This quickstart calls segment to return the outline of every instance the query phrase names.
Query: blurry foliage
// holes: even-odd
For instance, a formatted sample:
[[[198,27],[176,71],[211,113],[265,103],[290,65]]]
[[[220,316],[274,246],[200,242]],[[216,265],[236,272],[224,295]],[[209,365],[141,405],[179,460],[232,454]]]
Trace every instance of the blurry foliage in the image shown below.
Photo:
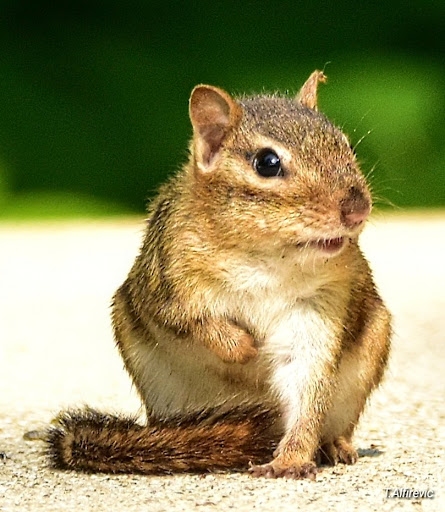
[[[190,128],[187,113],[188,95],[197,82],[216,84],[232,92],[287,91],[294,93],[313,69],[326,67],[330,82],[320,90],[320,108],[349,134],[365,170],[370,177],[378,201],[399,206],[445,206],[445,98],[442,85],[445,79],[444,52],[444,27],[445,3],[392,1],[389,5],[370,2],[359,4],[344,0],[332,4],[319,1],[305,2],[179,2],[92,1],[62,2],[3,0],[0,4],[0,214],[11,216],[92,215],[143,210],[145,198],[186,159]]]

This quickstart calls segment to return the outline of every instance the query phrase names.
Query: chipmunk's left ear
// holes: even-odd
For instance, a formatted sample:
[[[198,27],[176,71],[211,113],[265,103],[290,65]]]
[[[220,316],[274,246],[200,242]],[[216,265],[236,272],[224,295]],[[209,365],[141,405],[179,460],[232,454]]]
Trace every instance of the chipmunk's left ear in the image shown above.
[[[242,109],[229,94],[219,88],[208,85],[198,85],[193,90],[190,98],[189,111],[194,133],[193,144],[193,149],[197,164],[201,170],[207,171],[218,154],[224,141],[233,128],[238,126],[242,116]]]
[[[305,106],[318,111],[317,99],[317,95],[318,83],[321,82],[325,83],[327,80],[327,78],[322,71],[317,70],[312,73],[304,84],[295,98],[295,100]]]

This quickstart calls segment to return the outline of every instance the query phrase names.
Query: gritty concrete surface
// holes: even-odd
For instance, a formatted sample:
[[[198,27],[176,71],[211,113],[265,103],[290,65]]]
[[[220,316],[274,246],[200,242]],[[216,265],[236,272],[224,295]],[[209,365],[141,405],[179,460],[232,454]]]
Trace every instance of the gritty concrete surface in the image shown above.
[[[0,462],[0,511],[163,511],[196,510],[279,511],[296,510],[373,511],[408,510],[445,511],[444,467],[445,413],[445,216],[444,212],[433,215],[381,215],[373,220],[364,233],[362,245],[372,264],[379,287],[395,317],[395,334],[390,367],[383,386],[374,394],[357,432],[356,441],[361,456],[356,466],[327,468],[318,477],[316,482],[254,479],[244,474],[218,474],[161,477],[89,475],[55,471],[48,467],[42,443],[25,441],[22,437],[25,431],[44,427],[61,408],[85,403],[110,411],[137,412],[140,405],[113,344],[108,309],[110,296],[126,275],[139,246],[142,223],[134,220],[124,222],[29,224],[0,224],[0,450],[7,455]],[[387,499],[386,488],[434,491],[434,499]]]

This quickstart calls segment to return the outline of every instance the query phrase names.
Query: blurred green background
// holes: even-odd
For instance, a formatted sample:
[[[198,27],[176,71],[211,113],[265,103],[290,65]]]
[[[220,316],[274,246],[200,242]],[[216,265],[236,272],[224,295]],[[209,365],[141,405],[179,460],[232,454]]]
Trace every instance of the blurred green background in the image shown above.
[[[330,82],[320,90],[320,107],[359,144],[357,150],[365,174],[372,171],[371,180],[379,203],[398,207],[445,206],[445,95],[442,88],[445,80],[444,38],[445,2],[354,2],[350,1],[214,2],[199,0],[192,2],[79,1],[65,2],[1,0],[0,11],[0,218],[106,215],[143,212],[145,202],[161,181],[185,161],[190,130],[187,111],[188,96],[195,83],[213,83],[235,93],[261,91],[296,92],[313,69],[325,67]]]

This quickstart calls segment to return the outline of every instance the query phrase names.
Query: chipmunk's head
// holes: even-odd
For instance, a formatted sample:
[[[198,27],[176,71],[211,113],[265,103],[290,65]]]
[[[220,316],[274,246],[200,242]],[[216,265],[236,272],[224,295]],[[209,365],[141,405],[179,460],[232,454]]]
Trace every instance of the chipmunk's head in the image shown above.
[[[311,75],[295,98],[272,95],[233,98],[220,88],[200,84],[193,90],[190,100],[190,115],[194,132],[191,149],[191,165],[189,169],[194,191],[207,217],[207,225],[213,227],[223,243],[260,250],[275,248],[292,247],[324,256],[337,254],[350,240],[357,237],[371,209],[371,196],[347,137],[317,110],[317,82],[326,80],[322,72],[316,71]]]

